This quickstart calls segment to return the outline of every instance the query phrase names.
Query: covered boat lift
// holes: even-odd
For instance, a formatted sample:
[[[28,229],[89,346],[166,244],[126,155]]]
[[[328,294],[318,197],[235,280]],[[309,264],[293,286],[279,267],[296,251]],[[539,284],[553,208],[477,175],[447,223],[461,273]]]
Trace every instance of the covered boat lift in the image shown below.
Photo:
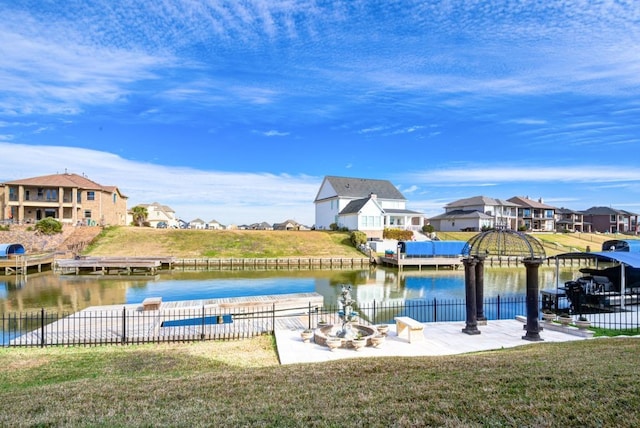
[[[548,258],[556,260],[556,293],[555,297],[556,302],[562,290],[567,297],[571,299],[571,294],[580,293],[594,301],[598,300],[601,305],[606,302],[610,306],[614,306],[617,301],[622,310],[627,302],[635,304],[640,303],[640,252],[623,251],[607,251],[586,253],[582,252],[562,253]],[[575,281],[567,281],[562,287],[559,283],[559,259],[594,259],[596,268],[583,268],[579,271],[588,275]],[[614,265],[600,269],[597,265],[601,262]],[[546,300],[543,292],[543,302]]]

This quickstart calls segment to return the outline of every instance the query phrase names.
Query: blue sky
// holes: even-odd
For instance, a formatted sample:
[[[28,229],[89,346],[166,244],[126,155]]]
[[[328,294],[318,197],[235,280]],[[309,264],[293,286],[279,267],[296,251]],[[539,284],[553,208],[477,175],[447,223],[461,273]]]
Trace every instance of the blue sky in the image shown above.
[[[171,206],[183,219],[217,220],[226,224],[293,219],[312,226],[314,219],[313,200],[325,175],[388,179],[407,197],[409,208],[436,216],[452,200],[479,195],[501,198],[528,196],[555,206],[581,210],[599,204],[640,213],[640,1],[338,1],[269,0],[243,1],[137,1],[135,6],[110,0],[51,2],[17,0],[0,6],[0,182],[66,171],[81,173],[102,184],[119,186],[130,204],[158,202]]]

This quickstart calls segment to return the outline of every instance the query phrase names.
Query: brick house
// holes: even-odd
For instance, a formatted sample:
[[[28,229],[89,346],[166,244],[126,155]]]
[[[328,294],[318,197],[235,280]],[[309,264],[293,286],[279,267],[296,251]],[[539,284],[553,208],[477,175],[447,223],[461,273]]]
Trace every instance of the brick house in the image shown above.
[[[110,225],[126,225],[127,215],[127,197],[122,194],[116,186],[107,186],[99,184],[79,174],[65,173],[15,180],[0,184],[0,221],[8,221],[20,224],[33,223],[48,217],[54,218],[65,224]]]

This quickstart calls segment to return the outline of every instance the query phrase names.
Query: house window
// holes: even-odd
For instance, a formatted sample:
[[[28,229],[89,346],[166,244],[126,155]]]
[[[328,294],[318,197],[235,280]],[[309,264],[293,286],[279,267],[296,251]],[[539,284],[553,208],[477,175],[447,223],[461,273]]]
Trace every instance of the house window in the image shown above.
[[[46,192],[46,200],[49,201],[57,201],[58,199],[58,191],[55,189],[48,189]]]
[[[81,191],[77,191],[77,203],[81,203],[82,201],[82,193]]]
[[[527,208],[523,210],[523,217],[531,217],[531,210]]]
[[[87,191],[87,199],[88,201],[92,201],[95,200],[95,192],[93,191]]]
[[[117,195],[115,192],[112,196],[113,200],[114,205],[117,201]]]
[[[84,212],[84,216],[86,219],[90,219],[91,217],[91,210],[85,210]]]
[[[13,187],[9,187],[9,200],[12,201],[17,201],[18,199],[17,188]]]

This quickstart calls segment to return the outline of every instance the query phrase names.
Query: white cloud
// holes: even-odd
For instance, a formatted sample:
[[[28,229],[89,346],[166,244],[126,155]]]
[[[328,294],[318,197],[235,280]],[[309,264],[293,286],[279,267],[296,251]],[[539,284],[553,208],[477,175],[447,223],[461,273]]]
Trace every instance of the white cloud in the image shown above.
[[[189,220],[196,217],[207,219],[214,218],[224,223],[280,222],[290,218],[310,226],[314,223],[314,199],[322,179],[308,176],[277,175],[257,172],[241,172],[207,171],[185,168],[169,167],[131,161],[110,153],[86,149],[56,146],[36,146],[4,143],[0,143],[0,151],[3,155],[3,167],[1,171],[0,182],[65,172],[87,174],[89,178],[103,185],[116,185],[129,199],[128,207],[141,203],[157,202],[171,206],[179,216]]]

